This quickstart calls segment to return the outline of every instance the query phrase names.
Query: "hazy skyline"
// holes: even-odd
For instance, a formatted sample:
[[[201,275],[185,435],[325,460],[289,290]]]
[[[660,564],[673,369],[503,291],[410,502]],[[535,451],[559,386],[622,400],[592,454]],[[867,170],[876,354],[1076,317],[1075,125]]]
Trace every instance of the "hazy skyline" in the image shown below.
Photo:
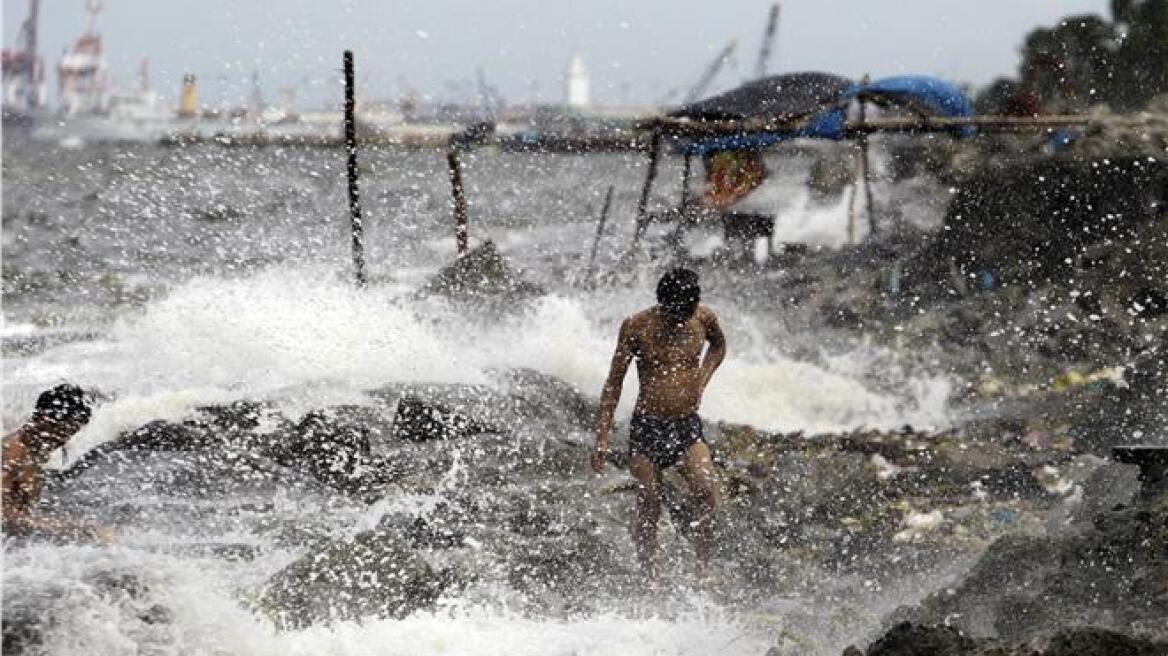
[[[472,95],[478,67],[508,102],[560,102],[566,63],[576,52],[584,58],[591,77],[593,101],[598,104],[651,104],[682,93],[694,84],[710,61],[732,38],[739,41],[735,59],[717,79],[712,91],[734,86],[752,75],[770,1],[725,0],[715,3],[601,0],[591,2],[412,0],[402,2],[285,0],[277,4],[220,0],[108,0],[99,26],[115,85],[131,87],[143,56],[150,59],[152,84],[167,100],[175,99],[184,72],[198,75],[202,102],[236,104],[249,93],[252,72],[258,70],[266,98],[274,100],[280,89],[296,86],[302,107],[322,106],[339,99],[337,70],[343,48],[355,50],[361,91],[370,98],[394,98],[408,88],[439,99]],[[940,0],[838,1],[788,0],[782,3],[782,16],[769,71],[822,70],[850,76],[925,73],[979,85],[1016,70],[1021,42],[1028,31],[1067,15],[1088,12],[1107,14],[1108,0]],[[40,51],[50,69],[49,82],[55,100],[55,65],[62,52],[83,30],[84,0],[46,0],[41,6]],[[10,46],[27,11],[28,0],[3,0],[4,44]]]

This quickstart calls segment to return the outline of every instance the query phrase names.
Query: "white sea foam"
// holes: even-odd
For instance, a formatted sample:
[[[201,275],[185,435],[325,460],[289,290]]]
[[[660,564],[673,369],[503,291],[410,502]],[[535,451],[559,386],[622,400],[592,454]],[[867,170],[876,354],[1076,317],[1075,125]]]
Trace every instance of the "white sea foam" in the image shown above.
[[[361,291],[321,270],[279,268],[236,279],[198,278],[178,287],[139,314],[118,321],[104,340],[63,345],[9,367],[8,382],[33,392],[38,386],[67,378],[102,390],[114,399],[100,407],[93,422],[79,438],[79,451],[147,420],[176,418],[196,405],[245,398],[268,398],[284,403],[291,413],[328,403],[361,401],[363,391],[393,381],[486,383],[490,369],[525,366],[559,377],[595,396],[605,376],[619,318],[637,299],[615,303],[610,298],[549,296],[537,301],[531,311],[501,321],[470,321],[441,303],[403,300],[400,288],[377,288]],[[948,385],[940,378],[916,379],[905,384],[906,394],[895,396],[869,389],[863,379],[865,357],[835,356],[827,365],[794,360],[774,353],[748,317],[723,318],[732,352],[708,390],[702,411],[708,418],[747,423],[769,430],[847,430],[858,426],[893,427],[905,423],[932,425],[944,422]],[[635,395],[635,372],[626,383],[622,409],[627,412]]]

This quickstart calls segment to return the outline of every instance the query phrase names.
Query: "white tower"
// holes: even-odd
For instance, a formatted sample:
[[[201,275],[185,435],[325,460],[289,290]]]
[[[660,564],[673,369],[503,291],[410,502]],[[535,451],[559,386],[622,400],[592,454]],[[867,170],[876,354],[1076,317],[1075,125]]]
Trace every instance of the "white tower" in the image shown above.
[[[566,105],[571,108],[583,108],[590,105],[590,86],[589,77],[581,55],[574,55],[570,60],[565,80]]]

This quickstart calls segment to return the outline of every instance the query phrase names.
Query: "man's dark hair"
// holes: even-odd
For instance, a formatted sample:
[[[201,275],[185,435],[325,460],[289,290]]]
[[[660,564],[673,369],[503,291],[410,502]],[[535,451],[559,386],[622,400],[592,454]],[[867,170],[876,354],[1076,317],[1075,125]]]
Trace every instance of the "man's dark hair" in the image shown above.
[[[680,318],[687,318],[693,314],[700,300],[700,290],[698,274],[690,269],[680,268],[675,268],[664,274],[659,281],[657,287],[657,300],[666,310]]]
[[[58,421],[72,420],[83,424],[88,423],[91,416],[91,407],[84,391],[79,387],[69,384],[62,384],[40,394],[36,402],[34,415]]]

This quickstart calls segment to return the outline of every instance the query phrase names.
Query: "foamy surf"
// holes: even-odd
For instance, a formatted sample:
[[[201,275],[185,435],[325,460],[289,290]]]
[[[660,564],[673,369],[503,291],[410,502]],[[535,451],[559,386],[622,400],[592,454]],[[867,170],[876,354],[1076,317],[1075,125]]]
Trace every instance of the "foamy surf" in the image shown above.
[[[538,299],[530,309],[504,319],[469,318],[438,300],[420,301],[401,285],[358,290],[325,269],[274,268],[239,278],[198,277],[178,286],[137,313],[117,320],[104,339],[65,345],[10,365],[7,382],[29,399],[41,387],[66,378],[97,389],[113,398],[98,408],[94,421],[78,438],[77,447],[86,448],[151,419],[175,419],[195,406],[244,398],[274,400],[292,414],[330,403],[362,403],[365,391],[389,383],[422,382],[488,384],[491,371],[520,367],[535,369],[566,381],[595,397],[603,382],[623,307],[614,307],[606,292],[576,297],[555,294]],[[736,313],[722,318],[731,353],[708,390],[701,413],[709,419],[749,424],[764,430],[819,432],[945,423],[949,384],[941,377],[906,378],[901,395],[874,390],[864,381],[866,356],[838,354],[829,363],[800,361],[775,353],[766,336],[752,327],[757,318]],[[635,372],[626,382],[621,411],[628,414],[636,390]]]

